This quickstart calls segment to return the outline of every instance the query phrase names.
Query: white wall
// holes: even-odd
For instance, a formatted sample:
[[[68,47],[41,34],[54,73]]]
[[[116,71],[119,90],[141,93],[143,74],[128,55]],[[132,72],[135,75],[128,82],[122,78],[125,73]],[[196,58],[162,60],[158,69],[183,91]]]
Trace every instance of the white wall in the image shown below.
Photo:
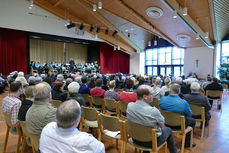
[[[70,29],[68,29],[63,25],[65,25],[65,21],[54,15],[35,5],[34,6],[32,10],[28,9],[29,3],[30,5],[29,1],[25,0],[0,0],[0,27],[19,30],[26,31],[56,35],[68,37],[85,39],[94,40],[94,35],[92,35],[86,32],[83,36],[77,35],[75,34],[75,30],[74,28]],[[96,41],[103,41],[100,39],[96,39]],[[36,15],[31,15],[27,13],[32,13]]]
[[[140,53],[131,53],[130,56],[130,73],[136,74],[139,75],[141,75],[139,74],[144,75],[145,73],[145,63],[144,65],[145,60],[145,56],[144,52]]]
[[[206,78],[206,77],[208,74],[213,75],[213,57],[214,49],[209,48],[205,47],[200,47],[196,48],[189,48],[185,50],[184,61],[184,74],[186,77],[189,73],[190,72],[196,73],[199,78]],[[199,60],[198,65],[198,67],[197,68],[196,62],[197,58]]]

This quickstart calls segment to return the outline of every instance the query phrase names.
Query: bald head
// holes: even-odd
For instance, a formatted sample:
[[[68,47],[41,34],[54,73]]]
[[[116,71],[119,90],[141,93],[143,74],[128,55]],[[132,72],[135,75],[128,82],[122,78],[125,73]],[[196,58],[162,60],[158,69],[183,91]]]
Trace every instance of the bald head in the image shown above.
[[[43,83],[37,83],[39,84],[35,85],[33,92],[34,99],[36,100],[43,101],[50,98],[51,92],[51,88],[49,84],[45,82],[41,82]]]
[[[137,89],[137,96],[139,100],[142,100],[145,94],[147,96],[151,94],[152,92],[152,88],[150,86],[146,85],[140,85]]]

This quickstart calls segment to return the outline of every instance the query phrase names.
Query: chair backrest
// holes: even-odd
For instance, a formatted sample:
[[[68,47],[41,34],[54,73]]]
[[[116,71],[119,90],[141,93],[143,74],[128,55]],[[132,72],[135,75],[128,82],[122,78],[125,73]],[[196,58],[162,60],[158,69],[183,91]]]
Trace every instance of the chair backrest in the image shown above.
[[[40,139],[40,135],[36,135],[29,133],[29,136],[31,140],[31,143],[35,150],[37,152],[39,148]]]
[[[156,98],[153,98],[153,101],[149,103],[152,107],[155,107],[159,109],[160,107],[159,108],[160,99]]]
[[[95,108],[91,108],[82,106],[81,105],[82,115],[84,118],[85,119],[89,121],[96,121],[97,119],[97,112]]]
[[[84,98],[85,102],[89,102],[89,95],[87,94],[82,94],[80,95]]]
[[[101,106],[102,104],[102,102],[103,98],[92,96],[93,104],[97,106]]]
[[[119,101],[119,108],[122,113],[126,113],[127,107],[128,105],[129,104],[121,101]]]
[[[161,114],[163,115],[165,119],[165,123],[167,126],[174,127],[181,127],[181,130],[183,134],[185,131],[185,121],[184,116],[178,113],[170,112],[163,110],[160,109]]]
[[[106,129],[110,131],[120,131],[119,120],[119,118],[114,116],[106,115],[101,113],[99,114],[98,115],[98,119],[99,125],[101,122],[101,126],[102,125],[104,129]]]
[[[114,111],[116,110],[116,101],[113,99],[104,99],[104,103],[107,110]]]
[[[11,116],[12,115],[3,113],[5,121],[6,121],[7,126],[12,127],[16,127],[16,125],[12,125],[11,120]]]
[[[27,130],[26,123],[26,121],[19,121],[21,127],[24,135],[27,136],[29,136],[29,134]]]
[[[204,96],[205,94],[205,92],[203,88],[200,88],[199,91],[201,94],[202,95]]]
[[[202,106],[191,104],[189,104],[190,107],[192,111],[192,115],[195,116],[201,115],[201,119],[204,120],[205,120],[205,108]]]
[[[214,97],[220,97],[220,100],[222,100],[222,93],[224,92],[217,90],[206,90],[206,96],[209,97],[207,96]]]
[[[63,101],[57,100],[50,100],[50,102],[52,105],[52,106],[57,108],[62,102]]]

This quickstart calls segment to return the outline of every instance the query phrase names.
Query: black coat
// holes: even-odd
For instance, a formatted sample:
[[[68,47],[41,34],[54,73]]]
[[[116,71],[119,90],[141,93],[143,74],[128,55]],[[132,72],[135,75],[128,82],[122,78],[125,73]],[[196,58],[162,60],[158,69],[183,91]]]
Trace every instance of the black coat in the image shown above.
[[[30,100],[25,99],[25,100],[22,101],[22,104],[19,110],[18,116],[18,120],[23,121],[25,121],[26,115],[27,112],[30,107],[32,106],[33,102]]]

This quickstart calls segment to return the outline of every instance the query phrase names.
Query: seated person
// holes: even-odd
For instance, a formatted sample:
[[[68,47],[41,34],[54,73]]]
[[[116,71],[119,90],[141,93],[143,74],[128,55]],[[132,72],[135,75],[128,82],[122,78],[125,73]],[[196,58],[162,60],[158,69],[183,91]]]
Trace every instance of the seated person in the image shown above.
[[[125,86],[126,86],[125,91],[122,91],[119,95],[119,101],[125,102],[127,103],[132,102],[136,102],[137,98],[137,94],[133,92],[134,83],[133,80],[129,79],[126,79]]]
[[[161,90],[160,86],[161,88],[161,79],[159,78],[157,78],[155,82],[155,84],[152,88],[152,91],[153,97],[159,99],[163,96],[164,96],[164,94],[163,90]]]
[[[117,101],[119,100],[119,94],[118,93],[114,91],[115,84],[115,80],[113,80],[109,82],[108,85],[109,89],[110,90],[106,91],[104,98],[111,99],[113,99]]]
[[[81,80],[82,84],[80,85],[79,92],[81,94],[89,94],[90,96],[90,90],[86,83],[87,83],[87,77],[86,76],[82,76]]]
[[[152,89],[150,86],[146,85],[142,85],[138,87],[137,92],[138,100],[134,103],[129,103],[127,109],[127,120],[128,120],[132,122],[146,126],[149,126],[155,129],[156,129],[157,139],[157,144],[160,145],[167,141],[170,153],[177,153],[177,151],[173,135],[171,129],[167,127],[164,127],[164,118],[161,114],[159,110],[155,107],[150,106],[149,103],[153,101],[152,93]],[[133,139],[133,140],[136,144],[148,147],[152,147],[152,142],[143,142]],[[146,151],[142,152],[146,153]]]
[[[67,92],[68,88],[68,85],[73,81],[72,78],[68,78],[67,77],[66,82],[64,86],[64,90],[66,90]]]
[[[180,89],[180,85],[176,83],[172,83],[170,86],[170,94],[167,96],[163,96],[160,100],[160,104],[159,102],[160,108],[161,109],[170,112],[178,113],[185,116],[185,122],[186,126],[190,126],[193,128],[193,132],[195,128],[195,119],[192,118],[192,112],[189,106],[189,105],[186,100],[182,99],[179,97]],[[190,147],[191,132],[190,134],[190,132],[186,135],[185,146],[186,147]],[[196,146],[195,142],[194,144],[193,142],[193,147]],[[173,128],[181,128],[179,127],[170,127]]]
[[[91,96],[100,97],[100,98],[104,98],[105,91],[106,90],[102,89],[101,85],[102,87],[102,80],[101,79],[97,79],[96,82],[96,87],[92,88],[90,91]]]
[[[54,100],[58,100],[65,101],[67,98],[67,93],[65,93],[61,90],[63,86],[63,82],[56,81],[58,82],[54,82],[54,87],[52,91],[52,99]]]
[[[26,86],[23,90],[25,97],[25,98],[22,102],[22,104],[19,110],[18,116],[18,120],[23,121],[25,121],[26,114],[29,108],[32,106],[33,102],[33,86]]]
[[[68,99],[73,99],[79,102],[80,105],[87,106],[83,97],[78,93],[80,86],[78,83],[79,82],[73,82],[69,84],[68,87],[69,95]]]
[[[210,121],[211,116],[210,112],[209,112],[211,108],[211,106],[206,96],[203,96],[203,95],[199,93],[200,87],[200,86],[198,82],[193,82],[191,85],[191,93],[189,94],[184,95],[184,99],[190,104],[200,105],[201,106],[205,107],[205,117],[206,121],[205,126],[209,125],[208,124],[209,119]],[[192,116],[195,118],[201,118],[201,116]]]
[[[52,122],[48,124],[43,128],[40,139],[40,146],[39,148],[42,153],[74,153],[105,153],[105,149],[104,144],[99,141],[91,135],[85,132],[82,132],[77,129],[77,127],[80,121],[81,114],[81,110],[80,106],[77,101],[73,100],[69,100],[61,104],[57,109],[56,116],[57,122]]]
[[[164,96],[168,96],[170,90],[170,86],[171,80],[169,77],[166,77],[164,81],[165,83],[164,87],[163,85],[161,89],[165,94],[164,95]]]

